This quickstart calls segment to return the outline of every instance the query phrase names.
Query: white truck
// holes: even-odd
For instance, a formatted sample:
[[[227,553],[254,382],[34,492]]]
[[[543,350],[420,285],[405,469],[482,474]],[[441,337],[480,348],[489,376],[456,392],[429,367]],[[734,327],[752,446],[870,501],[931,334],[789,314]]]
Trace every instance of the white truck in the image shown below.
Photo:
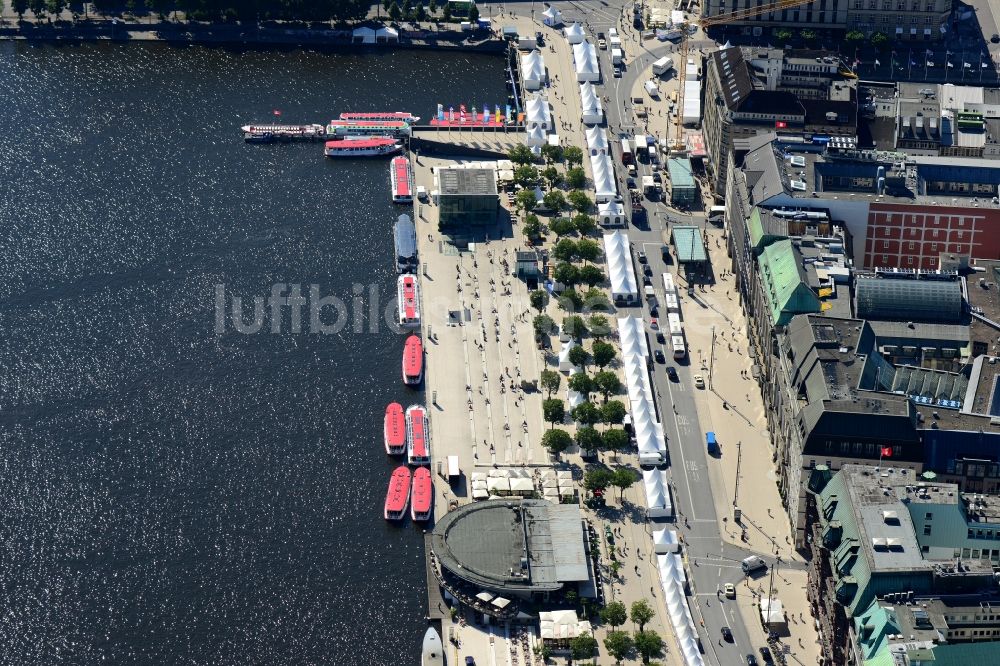
[[[621,48],[611,48],[611,56],[612,64],[619,65],[623,63],[624,58],[624,54]]]
[[[670,71],[675,67],[672,58],[669,56],[664,56],[653,63],[652,68],[653,74],[658,76]]]
[[[655,99],[659,99],[659,92],[658,87],[654,81],[645,81],[644,87],[647,93],[651,98]]]

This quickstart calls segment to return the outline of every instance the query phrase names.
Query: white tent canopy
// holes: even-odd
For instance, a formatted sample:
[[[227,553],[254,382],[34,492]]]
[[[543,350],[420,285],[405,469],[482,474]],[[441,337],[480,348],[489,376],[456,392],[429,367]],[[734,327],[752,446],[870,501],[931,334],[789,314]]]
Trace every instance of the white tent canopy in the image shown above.
[[[657,562],[668,613],[680,650],[683,655],[685,666],[704,666],[704,660],[698,646],[697,632],[685,597],[683,564],[678,553],[657,555]]]
[[[587,621],[580,621],[573,610],[558,610],[539,613],[540,632],[542,640],[567,640],[583,635],[588,635],[592,633],[591,624]]]
[[[600,74],[599,63],[596,48],[590,43],[586,41],[582,41],[578,43],[573,43],[573,52],[574,66],[578,82],[598,82],[600,78]]]
[[[590,155],[596,198],[598,203],[609,201],[617,197],[617,188],[613,165],[610,155],[603,153]]]
[[[582,104],[582,120],[585,125],[595,125],[600,124],[603,120],[603,106],[600,98],[596,93],[594,85],[588,81],[580,84],[580,92]]]
[[[575,367],[578,372],[580,370],[569,361],[569,353],[572,348],[578,345],[574,339],[567,340],[569,341],[564,342],[559,353],[559,369],[561,372],[570,373]]]
[[[665,472],[657,469],[643,470],[642,474],[645,491],[648,518],[673,518],[673,508]]]
[[[564,35],[569,43],[575,45],[583,42],[586,33],[579,23],[574,23],[564,28]]]
[[[551,129],[551,118],[549,106],[547,100],[544,96],[535,94],[526,100],[526,122],[529,127],[535,125],[541,126],[545,130]]]
[[[381,42],[398,42],[399,38],[399,31],[389,26],[383,26],[376,31],[376,41]]]
[[[612,298],[617,301],[633,302],[638,300],[639,292],[632,262],[628,237],[619,230],[611,234],[604,235],[605,256],[608,264]]]
[[[635,353],[641,357],[641,360],[644,364],[649,352],[644,327],[644,323],[642,319],[638,317],[631,316],[618,318],[617,323],[623,350],[633,348],[634,344],[639,346]],[[623,351],[623,359],[630,360],[627,352]]]
[[[699,81],[690,79],[685,81],[684,93],[683,122],[686,125],[695,125],[700,122],[701,116],[701,102],[700,98],[701,90],[701,85]]]
[[[654,552],[658,554],[679,553],[680,547],[676,531],[666,528],[653,531]]]
[[[598,222],[601,227],[621,227],[625,226],[627,220],[624,208],[622,204],[616,201],[609,201],[598,204]]]
[[[352,35],[352,41],[356,43],[369,44],[374,44],[376,40],[376,31],[369,27],[363,26],[353,30]]]
[[[545,66],[543,57],[538,50],[533,50],[528,53],[521,56],[521,72],[522,82],[526,90],[536,90],[540,88],[544,85],[545,77]]]
[[[548,26],[554,27],[562,24],[562,15],[560,11],[553,6],[549,6],[543,13],[543,23]]]
[[[784,612],[782,602],[774,597],[760,600],[760,612],[762,621],[771,631],[787,631],[787,619]]]
[[[585,131],[587,144],[589,150],[591,154],[602,153],[608,153],[609,147],[606,130],[601,127],[587,127]]]
[[[533,125],[528,128],[525,143],[529,146],[543,146],[546,142],[546,133],[544,128],[540,125]]]

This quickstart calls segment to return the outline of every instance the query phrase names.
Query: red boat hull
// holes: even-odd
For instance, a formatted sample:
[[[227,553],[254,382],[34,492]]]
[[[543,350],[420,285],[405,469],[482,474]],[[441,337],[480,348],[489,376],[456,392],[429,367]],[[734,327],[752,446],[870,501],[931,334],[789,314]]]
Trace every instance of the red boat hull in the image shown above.
[[[403,354],[402,365],[402,375],[404,384],[413,386],[421,384],[423,372],[423,352],[421,339],[415,335],[410,335],[406,341]]]
[[[403,408],[399,403],[392,403],[387,406],[384,419],[384,442],[386,453],[390,455],[399,455],[405,453],[406,447],[406,431],[405,416]]]
[[[411,480],[412,476],[409,468],[404,465],[396,468],[390,478],[384,508],[384,516],[386,520],[398,520],[404,517],[409,503],[411,487]]]
[[[425,521],[430,519],[431,510],[433,505],[433,487],[431,474],[428,468],[422,467],[418,467],[413,473],[410,510],[412,520],[417,521]]]

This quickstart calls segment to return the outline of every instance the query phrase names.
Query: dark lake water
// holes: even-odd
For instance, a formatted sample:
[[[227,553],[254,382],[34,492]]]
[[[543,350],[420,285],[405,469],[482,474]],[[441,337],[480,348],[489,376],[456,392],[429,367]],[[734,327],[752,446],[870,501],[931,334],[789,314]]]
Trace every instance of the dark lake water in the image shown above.
[[[269,295],[274,283],[301,283],[350,300],[353,285],[376,285],[384,305],[395,296],[391,228],[399,210],[390,203],[387,161],[324,161],[320,145],[246,146],[237,130],[241,124],[271,120],[275,108],[286,122],[324,122],[342,111],[409,110],[428,118],[437,105],[505,102],[503,60],[486,57],[406,52],[360,56],[149,46],[38,47],[0,42],[0,463],[0,664],[418,664],[425,602],[422,536],[414,526],[389,527],[380,515],[391,464],[382,451],[382,413],[389,400],[415,401],[399,383],[401,338],[382,325],[326,335],[291,332],[290,315],[282,319],[281,333],[215,333],[216,284],[247,301]]]

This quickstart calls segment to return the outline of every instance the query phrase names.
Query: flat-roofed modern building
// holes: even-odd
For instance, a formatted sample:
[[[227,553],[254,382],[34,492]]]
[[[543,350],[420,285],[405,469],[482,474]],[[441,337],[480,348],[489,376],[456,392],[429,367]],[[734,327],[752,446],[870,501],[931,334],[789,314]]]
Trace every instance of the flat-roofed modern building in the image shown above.
[[[489,227],[496,223],[499,206],[496,171],[492,169],[478,168],[442,168],[438,170],[439,190],[439,230],[447,232],[459,232],[471,228]]]

